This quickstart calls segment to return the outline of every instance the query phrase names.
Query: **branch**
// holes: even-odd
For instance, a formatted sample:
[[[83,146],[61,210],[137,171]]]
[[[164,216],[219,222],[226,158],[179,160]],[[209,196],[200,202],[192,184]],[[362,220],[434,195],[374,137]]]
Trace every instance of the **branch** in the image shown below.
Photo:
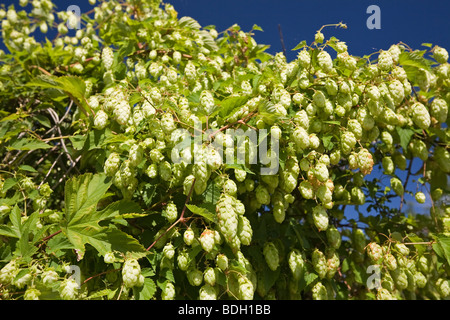
[[[164,236],[176,225],[180,222],[182,222],[185,220],[184,217],[185,212],[187,207],[187,205],[191,197],[192,193],[193,192],[196,179],[194,179],[190,190],[187,196],[182,212],[179,218],[162,234],[146,249],[148,251]]]

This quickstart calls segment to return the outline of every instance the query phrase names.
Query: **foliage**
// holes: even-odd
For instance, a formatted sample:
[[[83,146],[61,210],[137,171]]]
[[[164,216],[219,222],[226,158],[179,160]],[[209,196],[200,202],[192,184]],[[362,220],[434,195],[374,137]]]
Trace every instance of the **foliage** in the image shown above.
[[[450,295],[450,214],[448,204],[450,73],[446,49],[427,44],[428,50],[414,50],[401,43],[360,58],[350,55],[346,44],[333,37],[326,39],[320,29],[312,44],[302,41],[295,48],[299,57],[289,63],[282,53],[268,54],[266,45],[257,44],[252,36],[260,27],[244,32],[237,24],[219,33],[214,26],[201,27],[192,17],[178,17],[172,5],[155,0],[103,1],[89,14],[82,14],[81,28],[76,30],[77,16],[59,10],[48,0],[20,1],[26,10],[11,7],[0,9],[2,37],[8,52],[0,51],[0,185],[0,293],[2,299],[444,299]],[[429,215],[404,210],[407,195],[430,207]],[[381,287],[370,288],[368,266],[380,266]],[[231,129],[248,134],[244,143],[234,143]],[[270,142],[271,152],[253,157],[251,152]],[[275,159],[280,169],[265,175],[270,159]],[[74,266],[80,267],[80,286],[71,275]],[[349,207],[359,214],[358,219],[346,217]],[[223,150],[232,151],[232,162],[220,155]],[[259,134],[257,145],[249,138],[252,131]],[[236,151],[243,151],[249,156],[241,162]],[[36,40],[40,33],[52,36],[44,41]]]

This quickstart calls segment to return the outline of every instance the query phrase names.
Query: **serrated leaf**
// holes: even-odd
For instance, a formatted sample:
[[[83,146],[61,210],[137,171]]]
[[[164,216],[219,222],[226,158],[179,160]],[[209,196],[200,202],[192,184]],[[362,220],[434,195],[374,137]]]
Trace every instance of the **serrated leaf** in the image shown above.
[[[15,141],[10,145],[7,148],[11,150],[27,150],[25,151],[40,149],[47,149],[53,147],[42,141],[36,140],[34,139],[24,138]]]
[[[446,259],[448,264],[450,265],[450,237],[443,234],[439,234],[436,236],[437,244],[440,246],[442,254],[445,258]]]
[[[187,204],[186,207],[193,213],[201,216],[211,222],[215,222],[216,216],[205,208],[202,208],[195,205]]]
[[[13,178],[8,178],[3,182],[2,192],[7,192],[10,188],[14,187],[17,183],[18,182],[17,179]]]
[[[84,81],[82,78],[75,76],[63,76],[59,77],[51,75],[41,75],[26,84],[28,86],[37,86],[43,88],[52,89],[56,89],[61,91],[68,95],[81,109],[83,113],[87,114],[90,109],[85,100],[85,94],[86,86]]]
[[[180,18],[178,22],[180,27],[183,28],[201,29],[201,25],[194,19],[188,16],[183,16],[185,17]]]
[[[133,287],[133,291],[135,299],[138,300],[150,300],[154,295],[156,291],[157,287],[154,281],[150,278],[145,278],[144,280],[144,284],[140,287]]]
[[[400,145],[402,146],[403,150],[407,150],[407,148],[412,136],[414,135],[414,131],[410,129],[406,128],[403,128],[397,127],[395,128],[399,136],[400,140]]]
[[[240,108],[248,101],[248,97],[244,96],[232,96],[234,97],[229,97],[221,101],[219,105],[220,109],[219,110],[219,116],[226,119],[228,117],[233,114],[233,112]]]
[[[293,51],[298,50],[305,47],[306,45],[307,47],[307,42],[304,40],[302,41],[295,46],[292,50]]]
[[[106,227],[100,227],[99,222],[119,216],[128,213],[139,213],[141,210],[137,205],[127,200],[118,201],[111,204],[103,210],[96,211],[97,204],[102,198],[111,184],[111,179],[104,174],[98,174],[94,175],[89,173],[69,180],[66,184],[65,195],[66,208],[65,215],[66,220],[62,227],[62,231],[77,250],[79,259],[83,258],[86,244],[90,244],[102,255],[112,251],[118,251],[139,258],[146,255],[146,250],[136,239],[112,226]]]

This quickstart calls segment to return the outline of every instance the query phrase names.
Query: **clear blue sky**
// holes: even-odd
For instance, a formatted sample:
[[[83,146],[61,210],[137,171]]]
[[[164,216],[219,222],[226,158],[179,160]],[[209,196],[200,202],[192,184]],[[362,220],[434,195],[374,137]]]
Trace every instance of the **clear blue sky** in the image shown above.
[[[424,1],[412,0],[307,0],[229,0],[224,1],[212,0],[166,0],[179,12],[179,16],[191,16],[203,26],[214,24],[220,32],[237,22],[245,30],[250,30],[254,23],[258,25],[265,31],[256,33],[256,42],[271,45],[269,53],[275,53],[282,50],[277,26],[281,25],[288,58],[290,60],[295,58],[295,53],[290,50],[303,40],[313,41],[315,31],[319,29],[322,25],[342,22],[347,24],[348,29],[326,28],[324,32],[326,37],[334,36],[343,41],[347,42],[351,54],[360,56],[382,49],[386,49],[392,44],[402,41],[412,47],[417,49],[424,42],[440,45],[450,50],[450,1],[440,0],[430,0]],[[370,15],[365,12],[370,5],[378,5],[381,11],[381,29],[369,30],[366,26],[366,22]],[[82,12],[86,12],[92,8],[86,0],[53,0],[60,10],[64,10],[70,5],[77,5],[81,7]],[[19,8],[19,0],[1,0],[6,6],[13,3]]]
[[[218,31],[222,31],[236,23],[245,31],[250,30],[254,24],[259,25],[265,32],[256,32],[255,38],[258,43],[266,44],[271,46],[268,51],[273,54],[282,50],[278,29],[278,25],[281,25],[288,60],[295,59],[296,53],[292,50],[300,41],[305,40],[309,43],[313,41],[315,32],[323,25],[342,22],[348,25],[348,29],[338,29],[331,27],[324,29],[325,38],[333,36],[347,43],[350,54],[360,56],[384,49],[388,49],[390,45],[402,41],[414,49],[423,49],[421,43],[430,43],[444,47],[450,51],[450,1],[436,0],[421,1],[417,0],[383,0],[379,1],[355,0],[230,0],[223,1],[210,0],[167,0],[166,2],[173,4],[180,16],[190,16],[198,21],[202,26],[215,25]],[[368,29],[366,23],[371,14],[366,12],[369,5],[377,5],[380,9],[381,29]],[[87,0],[53,0],[59,10],[64,10],[70,5],[79,5],[83,13],[92,9]],[[6,5],[15,4],[17,9],[21,8],[18,0],[1,0]]]

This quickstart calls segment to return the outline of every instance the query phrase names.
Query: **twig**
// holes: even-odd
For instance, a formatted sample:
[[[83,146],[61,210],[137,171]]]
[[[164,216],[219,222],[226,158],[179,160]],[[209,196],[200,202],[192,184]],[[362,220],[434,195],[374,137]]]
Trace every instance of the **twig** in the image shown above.
[[[286,48],[284,43],[282,31],[281,26],[282,25],[278,24],[278,29],[281,43],[284,56],[286,56]]]
[[[164,236],[176,225],[180,222],[184,221],[184,216],[187,206],[188,203],[191,197],[192,193],[193,192],[196,179],[194,178],[192,185],[186,199],[182,212],[179,218],[162,234],[147,248],[147,252],[148,251]]]
[[[408,173],[403,186],[403,189],[406,190],[406,187],[409,180],[409,178],[411,174],[412,165],[413,161],[413,157],[410,161],[409,165],[407,169]],[[399,208],[399,212],[403,211],[402,210],[404,199],[404,192],[401,197],[400,207]]]

